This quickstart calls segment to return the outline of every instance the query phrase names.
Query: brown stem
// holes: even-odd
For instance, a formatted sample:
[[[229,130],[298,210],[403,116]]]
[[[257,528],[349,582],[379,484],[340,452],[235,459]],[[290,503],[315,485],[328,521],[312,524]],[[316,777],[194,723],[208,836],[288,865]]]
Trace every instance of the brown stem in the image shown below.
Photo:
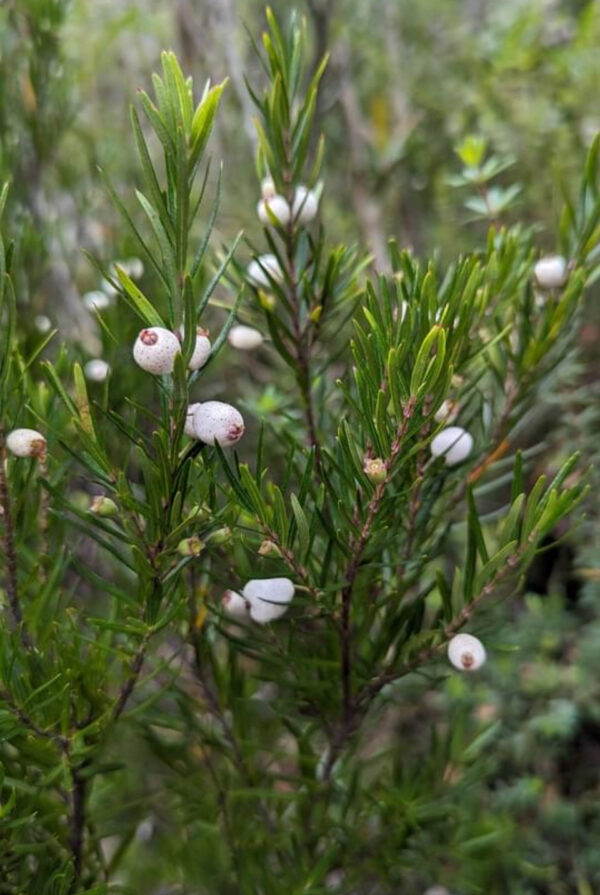
[[[9,710],[20,722],[26,728],[40,738],[52,740],[63,752],[68,748],[68,740],[49,731],[44,730],[37,725],[14,701],[10,694],[6,691],[0,689],[0,700],[6,705]]]
[[[138,681],[141,669],[143,664],[148,643],[150,637],[150,633],[146,633],[139,645],[131,665],[129,676],[123,684],[118,697],[113,708],[112,715],[113,720],[117,720],[123,712],[130,697]]]
[[[8,486],[5,470],[6,454],[4,427],[0,426],[0,503],[3,512],[6,579],[6,590],[14,624],[18,631],[23,647],[28,651],[33,648],[33,643],[25,626],[18,593],[18,586],[17,561],[14,532],[14,523]]]
[[[73,878],[71,884],[71,892],[75,892],[81,876],[83,861],[83,855],[85,835],[87,784],[87,779],[80,774],[86,764],[71,768],[71,777],[73,785],[72,796],[72,806],[70,826],[70,846],[73,863]]]
[[[374,522],[393,472],[393,467],[400,450],[414,411],[416,399],[411,397],[404,408],[402,421],[399,426],[390,453],[390,457],[385,460],[386,474],[384,481],[377,484],[368,507],[367,515],[359,534],[352,547],[352,556],[345,575],[346,583],[342,591],[340,640],[341,646],[341,667],[344,725],[350,725],[352,716],[352,691],[351,672],[352,656],[351,607],[353,590],[365,549],[369,540]]]

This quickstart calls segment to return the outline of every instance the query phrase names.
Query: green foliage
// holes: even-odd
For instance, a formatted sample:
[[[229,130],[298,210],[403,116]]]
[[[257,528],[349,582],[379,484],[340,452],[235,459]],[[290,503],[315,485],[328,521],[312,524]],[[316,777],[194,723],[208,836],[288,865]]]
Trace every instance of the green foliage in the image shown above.
[[[577,201],[567,196],[558,236],[569,263],[565,284],[542,292],[534,278],[536,228],[528,225],[499,226],[498,215],[512,209],[516,186],[487,186],[509,166],[507,156],[486,155],[486,139],[468,136],[457,150],[465,168],[456,185],[479,190],[466,206],[491,225],[484,243],[452,259],[422,258],[390,241],[388,272],[374,273],[367,248],[331,244],[323,223],[293,211],[298,187],[311,187],[320,199],[323,143],[315,133],[323,60],[307,71],[307,24],[292,14],[284,27],[269,9],[260,57],[264,89],[249,88],[257,111],[257,174],[270,177],[292,211],[284,224],[272,215],[249,251],[267,276],[261,288],[239,259],[241,235],[213,256],[209,248],[227,178],[215,182],[215,200],[200,223],[209,179],[206,151],[224,86],[207,84],[198,102],[173,52],[163,53],[152,99],[142,90],[130,117],[140,180],[135,211],[108,174],[104,179],[130,246],[144,257],[147,268],[139,284],[124,262],[93,262],[117,295],[117,306],[96,314],[104,338],[117,355],[132,339],[132,322],[183,330],[172,373],[151,379],[124,360],[125,384],[115,376],[100,386],[86,380],[77,349],[46,336],[31,347],[19,335],[16,254],[4,225],[0,256],[0,516],[3,626],[0,636],[0,880],[5,892],[58,895],[163,889],[213,893],[390,893],[446,883],[462,892],[531,892],[560,873],[534,834],[519,851],[520,812],[535,811],[542,829],[554,830],[571,809],[562,796],[551,806],[534,803],[547,784],[534,763],[549,743],[557,776],[560,747],[595,703],[544,670],[526,672],[523,687],[537,698],[532,718],[519,694],[502,712],[483,712],[502,664],[514,678],[521,671],[501,650],[528,649],[549,623],[538,601],[529,599],[522,629],[497,642],[502,603],[521,592],[530,565],[547,549],[584,497],[588,455],[564,452],[554,470],[538,466],[548,447],[529,433],[571,368],[585,289],[598,275],[598,141],[589,150]],[[246,399],[243,409],[262,408],[237,452],[191,438],[184,432],[189,404],[210,394],[231,326],[238,318],[268,329],[269,374],[278,391]],[[229,613],[223,590],[241,591],[249,579],[291,578],[296,594],[284,618],[265,622]],[[480,633],[489,650],[489,670],[478,677],[449,672],[442,653],[466,626]],[[26,426],[44,432],[48,452],[34,459],[11,456],[5,447],[8,431]],[[189,371],[197,326],[225,309],[207,368]],[[452,424],[472,438],[470,450],[455,463],[431,446]],[[261,391],[235,365],[220,368],[223,395]],[[580,892],[599,876],[588,841],[573,875]],[[507,761],[526,770],[497,793],[491,783]],[[260,261],[268,251],[278,260],[279,273]]]

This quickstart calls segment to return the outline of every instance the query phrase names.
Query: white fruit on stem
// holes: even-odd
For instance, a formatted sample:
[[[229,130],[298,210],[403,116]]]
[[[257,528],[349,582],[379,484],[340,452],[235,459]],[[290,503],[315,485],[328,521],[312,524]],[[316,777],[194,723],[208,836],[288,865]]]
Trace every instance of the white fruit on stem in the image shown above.
[[[144,370],[155,375],[160,375],[172,373],[176,355],[181,352],[181,345],[175,334],[162,327],[150,327],[142,330],[139,334],[133,349],[133,357],[137,364]]]
[[[105,381],[109,375],[111,371],[110,365],[104,360],[100,358],[96,358],[87,362],[84,367],[84,373],[86,378],[90,381],[100,383]]]
[[[252,350],[260,346],[263,341],[263,336],[258,330],[252,327],[240,324],[232,327],[228,334],[228,341],[231,346],[239,350]]]
[[[459,633],[450,640],[447,651],[449,660],[453,666],[462,671],[476,671],[485,663],[487,656],[485,648],[480,640],[475,636],[465,633]]]
[[[289,204],[283,196],[276,194],[267,199],[261,199],[257,206],[257,211],[260,221],[267,226],[272,225],[274,216],[278,225],[284,226],[289,222],[291,215]]]
[[[211,354],[212,346],[208,336],[208,330],[201,327],[197,327],[196,332],[196,340],[193,351],[188,364],[189,371],[195,371],[203,367],[207,362]],[[182,326],[178,331],[177,335],[182,345],[185,338],[185,331]]]
[[[247,269],[247,276],[254,286],[268,290],[271,286],[271,279],[279,283],[283,278],[283,271],[275,254],[267,253],[251,261]]]
[[[199,403],[194,403],[188,406],[184,428],[184,434],[188,437],[196,440],[198,439],[194,425],[194,417],[195,411],[202,405]]]
[[[45,437],[38,431],[26,428],[12,430],[6,437],[6,446],[9,451],[16,456],[22,458],[44,458],[46,454],[46,449],[47,443]]]
[[[197,438],[207,444],[219,443],[221,447],[228,447],[234,445],[242,437],[245,428],[243,418],[237,409],[230,405],[219,401],[210,401],[199,404],[195,409],[193,416],[193,426]]]
[[[37,315],[34,319],[34,325],[36,329],[39,333],[44,334],[48,333],[52,328],[52,322],[48,316],[44,315]]]
[[[539,286],[544,289],[551,289],[561,287],[566,282],[568,275],[568,266],[567,261],[563,256],[557,255],[549,255],[540,259],[534,266],[534,276]]]
[[[435,457],[443,456],[447,466],[454,466],[464,461],[470,454],[473,448],[473,438],[467,431],[460,427],[456,426],[446,427],[434,437],[430,446],[431,453]]]
[[[287,610],[295,592],[295,586],[289,578],[283,577],[278,577],[267,579],[253,579],[247,582],[242,592],[250,607],[250,618],[260,624],[265,624],[283,616]]]
[[[301,224],[305,224],[311,222],[316,216],[318,212],[319,200],[317,193],[303,185],[299,185],[295,191],[292,209],[294,219]]]
[[[224,594],[222,600],[222,608],[226,614],[236,618],[248,618],[249,614],[249,605],[245,598],[240,594],[232,590],[227,590]]]
[[[104,291],[98,290],[95,290],[85,293],[82,300],[87,309],[91,311],[101,311],[106,309],[111,306],[111,298]]]

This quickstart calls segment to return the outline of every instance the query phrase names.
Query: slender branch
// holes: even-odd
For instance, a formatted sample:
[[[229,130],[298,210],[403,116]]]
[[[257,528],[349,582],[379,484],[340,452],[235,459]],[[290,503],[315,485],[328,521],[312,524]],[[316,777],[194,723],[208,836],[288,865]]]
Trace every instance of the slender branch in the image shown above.
[[[125,709],[127,703],[133,692],[138,681],[141,669],[144,661],[147,648],[151,633],[147,632],[142,639],[132,661],[129,675],[122,685],[119,695],[114,705],[111,715],[113,720],[117,720]]]
[[[45,739],[53,741],[60,750],[64,751],[68,748],[69,740],[54,733],[40,728],[24,711],[21,707],[17,705],[8,692],[4,690],[0,690],[0,701],[4,703],[8,709],[21,723],[25,727],[39,738]]]
[[[410,660],[401,667],[381,674],[363,688],[356,701],[358,706],[364,706],[363,710],[365,714],[373,700],[385,686],[405,676],[429,660],[447,645],[448,641],[464,626],[485,599],[489,597],[508,574],[514,570],[525,547],[521,547],[506,560],[506,565],[499,570],[473,599],[470,603],[466,604],[461,610],[443,629],[443,639],[438,642],[422,649]]]
[[[352,713],[351,676],[351,605],[354,587],[365,549],[371,534],[373,525],[388,485],[392,476],[394,464],[400,451],[416,406],[416,398],[411,397],[404,408],[402,421],[399,425],[389,456],[385,461],[386,472],[385,479],[376,486],[368,507],[367,515],[359,534],[352,546],[352,556],[345,575],[346,583],[342,591],[340,640],[342,657],[341,668],[343,700],[344,724],[349,725]]]
[[[14,525],[7,479],[5,469],[6,453],[4,428],[0,425],[0,504],[2,508],[4,527],[4,543],[6,578],[6,590],[13,620],[19,634],[23,647],[29,651],[33,648],[32,640],[25,626],[18,593],[17,559],[15,546]]]
[[[70,825],[70,846],[73,862],[73,877],[70,891],[75,892],[81,876],[83,860],[83,853],[85,837],[86,813],[87,781],[85,777],[81,775],[81,770],[86,766],[84,764],[79,767],[71,767],[71,777],[73,785],[72,796],[72,805]]]

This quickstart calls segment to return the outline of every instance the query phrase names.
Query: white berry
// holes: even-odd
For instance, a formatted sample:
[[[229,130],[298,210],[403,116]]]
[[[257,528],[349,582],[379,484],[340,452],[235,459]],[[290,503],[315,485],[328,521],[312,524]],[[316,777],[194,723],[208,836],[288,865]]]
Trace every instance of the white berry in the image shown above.
[[[289,204],[283,196],[276,194],[267,199],[261,199],[257,206],[258,217],[263,224],[269,225],[273,224],[272,217],[275,217],[277,223],[284,226],[289,222],[291,215]]]
[[[272,279],[279,283],[283,278],[283,271],[275,254],[265,254],[250,262],[247,269],[247,275],[253,285],[265,289],[270,289]]]
[[[144,270],[144,265],[141,259],[134,257],[122,260],[118,260],[114,263],[114,267],[119,266],[131,279],[138,280],[143,276]]]
[[[233,445],[242,437],[245,428],[243,418],[237,409],[230,405],[219,401],[210,401],[199,404],[195,409],[193,419],[193,426],[197,438],[207,444],[219,443],[221,447],[228,447]]]
[[[45,315],[37,315],[34,319],[34,325],[38,332],[44,334],[48,333],[52,328],[52,323],[49,317]]]
[[[225,613],[233,617],[240,618],[248,618],[249,614],[249,604],[243,596],[237,592],[228,589],[224,594],[222,600],[222,606]]]
[[[194,417],[195,411],[202,405],[199,403],[194,403],[188,406],[184,428],[184,434],[190,438],[197,439],[197,437],[194,425]]]
[[[293,583],[289,578],[279,577],[267,579],[255,579],[248,581],[243,590],[243,595],[250,605],[250,616],[256,623],[265,624],[284,615],[295,593],[295,588]]]
[[[487,654],[485,648],[479,639],[469,634],[461,633],[454,636],[450,641],[448,645],[448,657],[451,664],[460,670],[467,671],[473,671],[477,670],[485,663]]]
[[[101,311],[107,309],[111,304],[111,298],[105,291],[97,290],[84,293],[83,302],[87,309],[91,311]]]
[[[311,222],[316,216],[318,212],[319,201],[317,193],[303,185],[299,185],[295,190],[294,199],[292,208],[293,216],[299,223],[303,224]]]
[[[557,288],[565,284],[568,274],[568,267],[566,259],[559,255],[550,255],[542,258],[535,264],[534,269],[535,278],[540,287],[544,289],[550,289]]]
[[[85,364],[84,371],[85,376],[89,381],[101,383],[105,381],[109,375],[111,371],[110,365],[102,359],[97,358],[89,361]]]
[[[134,360],[144,370],[155,375],[167,374],[172,373],[176,356],[181,350],[181,345],[175,334],[162,327],[151,327],[141,331],[134,346],[133,352]]]
[[[198,326],[196,333],[196,340],[192,354],[188,364],[188,370],[195,371],[203,367],[207,362],[210,356],[212,347],[208,335],[208,331]],[[181,327],[177,334],[182,344],[185,337],[184,329]]]
[[[431,452],[434,457],[438,457],[443,456],[447,466],[453,466],[459,464],[469,456],[473,448],[473,438],[469,433],[460,427],[454,426],[446,427],[434,437],[430,445]]]
[[[6,446],[11,453],[18,457],[23,458],[31,457],[42,458],[45,456],[47,443],[45,437],[38,431],[26,428],[11,430],[6,439]]]
[[[260,346],[263,341],[263,336],[259,331],[252,327],[244,325],[237,325],[232,327],[228,334],[228,340],[230,345],[234,348],[241,350],[252,350]]]

